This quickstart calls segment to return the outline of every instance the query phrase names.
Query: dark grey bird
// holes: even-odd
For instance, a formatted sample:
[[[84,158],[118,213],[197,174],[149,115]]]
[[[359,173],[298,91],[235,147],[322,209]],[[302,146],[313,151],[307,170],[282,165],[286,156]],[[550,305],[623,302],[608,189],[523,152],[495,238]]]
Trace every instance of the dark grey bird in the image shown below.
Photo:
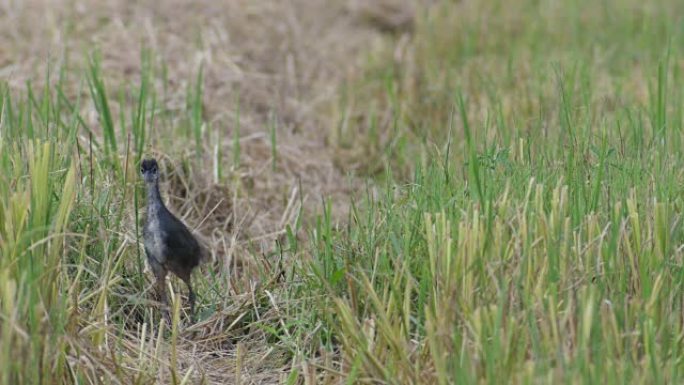
[[[165,280],[169,270],[185,282],[189,291],[190,316],[194,316],[195,294],[192,287],[191,276],[193,269],[199,265],[205,254],[203,249],[187,227],[167,209],[162,200],[159,189],[159,167],[156,159],[146,159],[142,161],[140,170],[147,189],[147,215],[143,230],[144,246],[148,262],[156,278],[157,291],[164,308],[164,312],[168,319],[168,303]]]

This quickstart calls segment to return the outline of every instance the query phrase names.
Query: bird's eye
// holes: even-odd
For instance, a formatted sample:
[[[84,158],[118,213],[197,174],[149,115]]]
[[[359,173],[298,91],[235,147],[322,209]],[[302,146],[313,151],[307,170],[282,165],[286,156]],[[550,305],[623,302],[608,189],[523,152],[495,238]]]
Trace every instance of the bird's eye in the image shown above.
[[[140,171],[142,173],[144,173],[144,168],[141,168]]]

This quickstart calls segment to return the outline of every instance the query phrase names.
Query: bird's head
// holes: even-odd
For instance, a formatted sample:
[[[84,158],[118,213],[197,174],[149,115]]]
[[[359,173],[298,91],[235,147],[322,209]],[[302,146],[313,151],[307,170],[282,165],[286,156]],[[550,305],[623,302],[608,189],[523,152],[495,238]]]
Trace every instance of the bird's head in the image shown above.
[[[159,177],[159,169],[158,164],[156,160],[152,158],[153,159],[146,159],[141,162],[141,166],[140,171],[142,176],[145,183],[149,185],[154,184],[158,181]]]

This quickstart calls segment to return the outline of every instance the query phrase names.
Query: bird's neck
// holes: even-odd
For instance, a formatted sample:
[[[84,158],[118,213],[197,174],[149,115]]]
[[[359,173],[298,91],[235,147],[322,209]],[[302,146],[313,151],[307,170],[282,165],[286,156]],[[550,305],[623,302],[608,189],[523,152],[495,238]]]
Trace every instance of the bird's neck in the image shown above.
[[[148,213],[155,213],[159,210],[164,207],[164,205],[160,194],[158,182],[154,182],[156,183],[148,184],[147,189],[147,203]]]

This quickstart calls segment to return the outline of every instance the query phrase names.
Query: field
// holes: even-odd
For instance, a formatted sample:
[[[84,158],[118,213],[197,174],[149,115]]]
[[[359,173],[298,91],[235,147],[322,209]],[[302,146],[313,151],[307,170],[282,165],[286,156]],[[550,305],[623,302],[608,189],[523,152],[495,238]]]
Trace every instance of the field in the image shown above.
[[[327,384],[350,383],[387,384],[655,384],[684,382],[684,187],[684,3],[673,0],[510,0],[415,1],[411,0],[170,1],[125,1],[27,0],[0,3],[0,384]],[[174,277],[168,281],[174,301],[171,325],[162,320],[141,242],[146,194],[138,172],[141,159],[154,156],[162,163],[162,196],[210,251],[212,260],[194,274],[199,310],[196,323],[187,318],[185,285]]]

